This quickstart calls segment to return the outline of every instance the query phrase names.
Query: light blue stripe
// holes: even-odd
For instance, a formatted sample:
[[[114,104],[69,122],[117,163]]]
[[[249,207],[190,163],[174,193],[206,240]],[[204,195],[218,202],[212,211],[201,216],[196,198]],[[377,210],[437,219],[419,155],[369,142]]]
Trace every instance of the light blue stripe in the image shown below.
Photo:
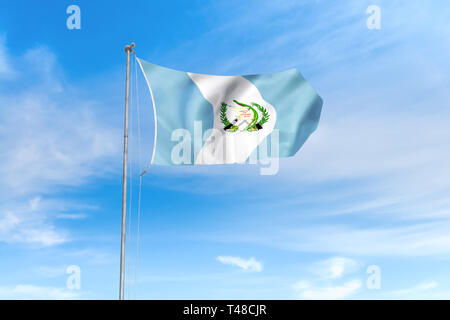
[[[287,157],[295,155],[307,139],[314,131],[317,128],[320,117],[323,102],[321,98],[296,69],[291,69],[286,71],[274,74],[268,74],[244,76],[256,86],[260,92],[264,100],[273,105],[277,113],[277,120],[275,125],[275,129],[279,129],[279,157]],[[270,136],[266,139],[270,141]]]
[[[201,121],[203,132],[208,129],[213,127],[213,118],[214,114],[211,105],[202,95],[197,87],[186,73],[162,67],[140,60],[142,67],[151,86],[155,102],[157,115],[157,133],[156,148],[154,160],[153,164],[164,165],[173,165],[171,158],[171,154],[172,148],[179,142],[171,141],[171,136],[173,131],[180,128],[188,130],[191,135],[191,164],[193,164],[198,152],[201,148],[194,148],[194,121]]]

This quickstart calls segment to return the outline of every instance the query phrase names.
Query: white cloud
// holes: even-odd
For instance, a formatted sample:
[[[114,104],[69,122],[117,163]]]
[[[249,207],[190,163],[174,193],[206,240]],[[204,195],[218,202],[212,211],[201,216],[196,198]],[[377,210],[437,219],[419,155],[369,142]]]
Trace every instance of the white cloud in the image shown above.
[[[224,264],[227,264],[238,267],[246,271],[255,272],[261,272],[263,268],[262,263],[257,261],[252,257],[249,259],[244,259],[239,257],[227,256],[218,256],[216,259],[220,262]]]
[[[361,280],[353,280],[347,282],[342,285],[330,286],[315,286],[306,281],[302,281],[295,284],[293,287],[297,294],[299,298],[304,299],[314,299],[312,300],[320,299],[329,300],[342,299],[347,298],[356,293],[361,287]]]
[[[395,300],[399,299],[404,300],[406,299],[411,300],[448,300],[450,296],[450,292],[447,287],[438,283],[438,281],[432,280],[428,280],[419,283],[413,286],[401,289],[391,290],[377,290],[377,292],[371,292],[371,294],[364,297],[371,299],[375,298],[378,299],[388,299]]]
[[[322,279],[337,279],[342,278],[345,274],[352,273],[358,270],[359,266],[358,262],[352,259],[344,257],[335,257],[322,261],[316,264],[311,270]]]
[[[19,284],[19,285],[9,287],[5,286],[0,287],[0,299],[27,299],[60,300],[67,300],[76,299],[80,297],[81,293],[78,291],[72,291],[64,288],[54,287],[46,287],[40,286]]]
[[[257,230],[250,232],[242,231],[238,233],[221,235],[217,232],[213,235],[204,237],[207,239],[229,243],[255,243],[290,251],[324,253],[358,256],[426,256],[446,254],[450,254],[450,222],[446,220],[437,220],[433,222],[390,226],[354,226],[342,224],[310,224],[306,226],[296,228],[289,226],[267,228],[263,234]]]
[[[40,266],[35,268],[35,272],[41,277],[48,278],[55,278],[65,276],[67,276],[66,270],[68,266]]]
[[[2,163],[0,171],[3,177],[3,188],[7,187],[10,192],[21,194],[39,191],[43,192],[60,185],[77,186],[93,176],[100,176],[111,170],[111,156],[117,153],[119,149],[119,144],[115,143],[117,131],[106,127],[96,119],[97,115],[86,106],[80,105],[73,109],[62,108],[57,102],[50,97],[44,97],[38,94],[27,94],[17,97],[0,97],[1,102],[16,107],[4,111],[5,115],[0,120],[0,136],[10,138],[2,140],[2,147],[9,151],[1,156]]]
[[[10,199],[9,203],[0,206],[0,241],[11,243],[27,244],[39,247],[52,246],[62,244],[70,240],[66,230],[58,230],[53,223],[53,219],[54,213],[64,209],[60,201],[55,201],[47,200],[40,196],[36,196],[27,201],[22,200],[16,201]]]
[[[0,241],[8,243],[13,243],[30,244],[40,246],[51,246],[61,244],[69,240],[65,232],[55,230],[55,228],[45,217],[28,210],[22,210],[18,208],[19,212],[5,211],[0,211]]]
[[[61,213],[56,215],[56,218],[61,219],[76,220],[83,219],[87,217],[87,215],[82,213]]]
[[[292,229],[283,231],[285,235],[284,240],[274,239],[272,244],[287,249],[296,251],[327,252],[366,256],[417,256],[447,254],[450,253],[450,235],[448,232],[450,225],[449,221],[439,221],[429,223],[424,223],[404,226],[386,227],[353,227],[342,225],[330,225],[314,226],[302,229]]]
[[[71,258],[82,259],[87,263],[95,265],[114,265],[116,261],[114,256],[111,253],[91,248],[86,249],[82,249],[70,251],[64,251],[61,253]]]
[[[413,289],[417,290],[421,290],[420,291],[424,290],[428,290],[436,288],[438,285],[439,284],[435,281],[428,281],[430,282],[425,282],[418,285]]]
[[[358,271],[360,263],[352,259],[344,257],[333,257],[328,259],[314,263],[309,269],[314,276],[312,281],[300,281],[294,284],[293,288],[299,298],[304,299],[341,299],[349,297],[358,291],[362,287],[362,282],[357,279],[346,281],[341,284],[335,284],[336,280],[342,278],[346,275],[354,273]]]
[[[21,221],[14,213],[7,211],[0,216],[0,233],[8,232],[10,230],[16,227]]]
[[[409,288],[391,291],[386,293],[389,296],[391,296],[395,298],[408,299],[412,299],[418,295],[419,295],[434,289],[438,287],[438,283],[435,281],[428,281],[426,282],[422,282],[415,286]]]

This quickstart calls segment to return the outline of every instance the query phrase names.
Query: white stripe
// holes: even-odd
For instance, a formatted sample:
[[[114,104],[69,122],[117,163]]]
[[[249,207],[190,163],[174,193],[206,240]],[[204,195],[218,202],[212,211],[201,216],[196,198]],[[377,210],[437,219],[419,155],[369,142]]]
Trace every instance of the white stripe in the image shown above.
[[[207,139],[195,160],[195,164],[204,164],[243,163],[257,147],[273,130],[276,120],[276,112],[274,107],[269,103],[263,99],[259,91],[250,81],[243,77],[239,76],[216,76],[188,73],[189,76],[199,89],[205,99],[211,103],[214,114],[214,127],[215,131]],[[224,126],[220,120],[220,111],[221,103],[224,102],[230,106],[236,105],[233,101],[233,99],[246,104],[257,103],[265,107],[270,114],[269,121],[263,125],[263,129],[252,132],[244,131],[230,132],[223,131]]]
[[[156,151],[157,133],[157,120],[156,105],[154,99],[154,98],[150,84],[146,74],[143,68],[139,58],[137,58],[137,60],[139,64],[149,89],[151,97],[153,107],[154,115],[154,126],[155,130],[154,137],[154,143],[151,160],[149,164],[145,170],[141,174],[141,176],[145,175],[147,172],[149,168],[153,163]]]

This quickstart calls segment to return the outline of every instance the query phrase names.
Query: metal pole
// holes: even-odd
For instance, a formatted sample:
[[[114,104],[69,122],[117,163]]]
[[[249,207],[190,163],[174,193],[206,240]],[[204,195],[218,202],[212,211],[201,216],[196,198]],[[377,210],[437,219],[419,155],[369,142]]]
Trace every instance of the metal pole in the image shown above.
[[[125,47],[125,51],[127,56],[126,73],[125,101],[124,131],[124,141],[123,164],[123,177],[122,200],[122,210],[121,233],[121,240],[120,263],[120,273],[119,296],[119,300],[124,300],[124,287],[125,265],[125,247],[126,225],[126,211],[127,189],[127,169],[128,147],[128,127],[129,93],[129,85],[130,63],[130,53],[133,51],[134,43],[130,44]]]

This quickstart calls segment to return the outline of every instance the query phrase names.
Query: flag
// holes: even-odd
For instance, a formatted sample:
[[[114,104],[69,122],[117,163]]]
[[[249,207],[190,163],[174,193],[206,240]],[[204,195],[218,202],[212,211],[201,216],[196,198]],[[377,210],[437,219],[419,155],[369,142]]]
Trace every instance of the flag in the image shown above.
[[[278,73],[237,76],[225,76],[198,74],[170,69],[137,59],[148,85],[153,102],[155,122],[155,141],[151,163],[156,165],[203,164],[221,164],[244,163],[250,158],[259,159],[263,156],[257,151],[264,145],[267,157],[286,157],[293,156],[317,127],[322,107],[322,99],[295,68]]]

